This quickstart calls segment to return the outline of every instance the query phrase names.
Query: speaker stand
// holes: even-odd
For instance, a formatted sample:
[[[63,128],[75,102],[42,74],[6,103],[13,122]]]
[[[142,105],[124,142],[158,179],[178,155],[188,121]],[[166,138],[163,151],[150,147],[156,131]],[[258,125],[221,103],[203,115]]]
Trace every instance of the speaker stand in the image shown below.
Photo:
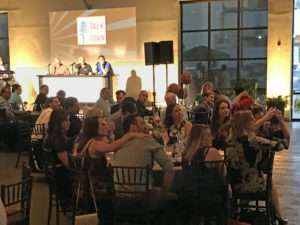
[[[152,69],[153,67],[153,107],[156,108],[156,97],[155,82],[155,66],[153,63],[152,67],[153,65]]]
[[[168,64],[166,64],[166,91],[168,88]]]

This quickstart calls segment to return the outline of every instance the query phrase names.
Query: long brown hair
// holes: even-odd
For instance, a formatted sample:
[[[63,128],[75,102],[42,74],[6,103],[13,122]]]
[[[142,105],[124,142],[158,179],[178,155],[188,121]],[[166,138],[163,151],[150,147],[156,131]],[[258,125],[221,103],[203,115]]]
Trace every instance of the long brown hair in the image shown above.
[[[200,146],[201,146],[201,143],[204,131],[211,128],[209,126],[201,124],[199,124],[193,126],[189,134],[187,141],[187,145],[186,147],[182,153],[182,159],[187,161],[190,162]],[[208,147],[210,147],[209,145]]]
[[[220,105],[223,103],[226,103],[230,110],[230,105],[228,101],[224,99],[217,99],[219,100],[215,101],[214,106],[212,118],[212,122],[211,129],[213,137],[216,138],[218,135],[220,128],[221,128],[219,122],[220,121],[219,114]],[[230,128],[231,117],[229,113],[229,116],[225,118],[224,122],[223,123],[224,126],[223,129],[227,130],[231,129]]]
[[[255,135],[255,131],[251,129],[250,124],[250,123],[253,119],[253,116],[251,111],[249,110],[239,110],[234,114],[232,122],[232,136],[233,140],[235,140],[242,136],[246,134],[249,135]]]

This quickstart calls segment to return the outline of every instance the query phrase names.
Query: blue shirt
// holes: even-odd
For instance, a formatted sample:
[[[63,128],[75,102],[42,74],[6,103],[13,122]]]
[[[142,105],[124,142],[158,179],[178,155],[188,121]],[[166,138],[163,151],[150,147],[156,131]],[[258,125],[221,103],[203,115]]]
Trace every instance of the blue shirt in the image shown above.
[[[110,75],[114,74],[110,63],[105,61],[104,64],[104,68],[108,70],[108,73],[106,74]],[[96,72],[100,74],[100,75],[104,75],[104,71],[103,73],[100,63],[98,63],[96,68]]]

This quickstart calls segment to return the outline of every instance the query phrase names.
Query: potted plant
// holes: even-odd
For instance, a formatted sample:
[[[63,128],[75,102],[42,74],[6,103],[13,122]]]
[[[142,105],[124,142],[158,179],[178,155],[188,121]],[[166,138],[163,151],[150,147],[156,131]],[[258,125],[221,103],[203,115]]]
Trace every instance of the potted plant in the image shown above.
[[[300,99],[296,99],[293,104],[293,108],[296,113],[300,112]]]
[[[272,108],[276,108],[280,110],[282,113],[282,115],[284,115],[284,111],[286,107],[289,103],[289,96],[284,96],[280,95],[276,97],[267,97],[265,98],[265,102],[267,109],[267,110],[272,107]],[[274,116],[271,120],[271,122],[276,122],[277,120]]]

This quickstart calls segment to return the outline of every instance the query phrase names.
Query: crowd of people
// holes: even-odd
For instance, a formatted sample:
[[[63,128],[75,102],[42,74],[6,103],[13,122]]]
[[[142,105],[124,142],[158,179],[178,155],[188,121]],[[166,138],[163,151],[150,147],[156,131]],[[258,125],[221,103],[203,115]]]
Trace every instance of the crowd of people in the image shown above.
[[[119,89],[116,93],[117,104],[113,104],[109,88],[103,88],[100,92],[99,100],[82,118],[77,116],[80,110],[78,100],[73,97],[65,97],[65,93],[61,90],[56,97],[47,97],[49,90],[48,85],[42,85],[38,96],[35,102],[41,112],[35,124],[46,124],[47,134],[44,140],[44,146],[52,151],[54,167],[58,170],[57,176],[58,188],[62,192],[61,196],[67,199],[72,198],[72,189],[68,169],[68,159],[67,154],[99,160],[99,167],[93,167],[91,172],[95,174],[99,173],[99,168],[105,168],[107,164],[106,152],[114,152],[114,159],[110,162],[116,166],[153,166],[154,160],[163,170],[163,180],[160,188],[153,188],[153,207],[162,207],[166,201],[173,201],[178,198],[171,193],[175,172],[173,163],[163,147],[180,143],[183,148],[182,153],[182,169],[185,177],[189,177],[189,168],[193,160],[212,161],[217,161],[226,159],[231,169],[231,183],[227,190],[229,198],[232,191],[244,193],[255,193],[266,190],[266,179],[260,167],[267,150],[279,151],[288,148],[290,133],[282,117],[282,113],[279,109],[269,108],[264,116],[262,106],[255,103],[246,90],[239,90],[232,101],[226,96],[213,89],[213,83],[209,82],[203,85],[200,102],[192,111],[187,110],[184,105],[177,104],[175,93],[167,92],[165,96],[166,107],[158,111],[155,107],[149,109],[146,105],[148,98],[148,92],[142,89],[137,99],[127,96],[125,91]],[[287,221],[281,213],[277,190],[272,183],[272,203],[279,222],[284,225]],[[16,116],[9,106],[11,89],[7,87],[1,90],[0,105],[6,107],[8,116]],[[20,101],[17,95],[21,93],[21,86],[15,86],[12,101]],[[277,123],[272,122],[270,118],[277,118]],[[98,69],[103,71],[103,67],[99,64]],[[202,117],[196,117],[199,113]],[[222,174],[227,173],[223,169]],[[100,57],[99,61],[105,59]],[[152,184],[150,180],[150,188]]]

